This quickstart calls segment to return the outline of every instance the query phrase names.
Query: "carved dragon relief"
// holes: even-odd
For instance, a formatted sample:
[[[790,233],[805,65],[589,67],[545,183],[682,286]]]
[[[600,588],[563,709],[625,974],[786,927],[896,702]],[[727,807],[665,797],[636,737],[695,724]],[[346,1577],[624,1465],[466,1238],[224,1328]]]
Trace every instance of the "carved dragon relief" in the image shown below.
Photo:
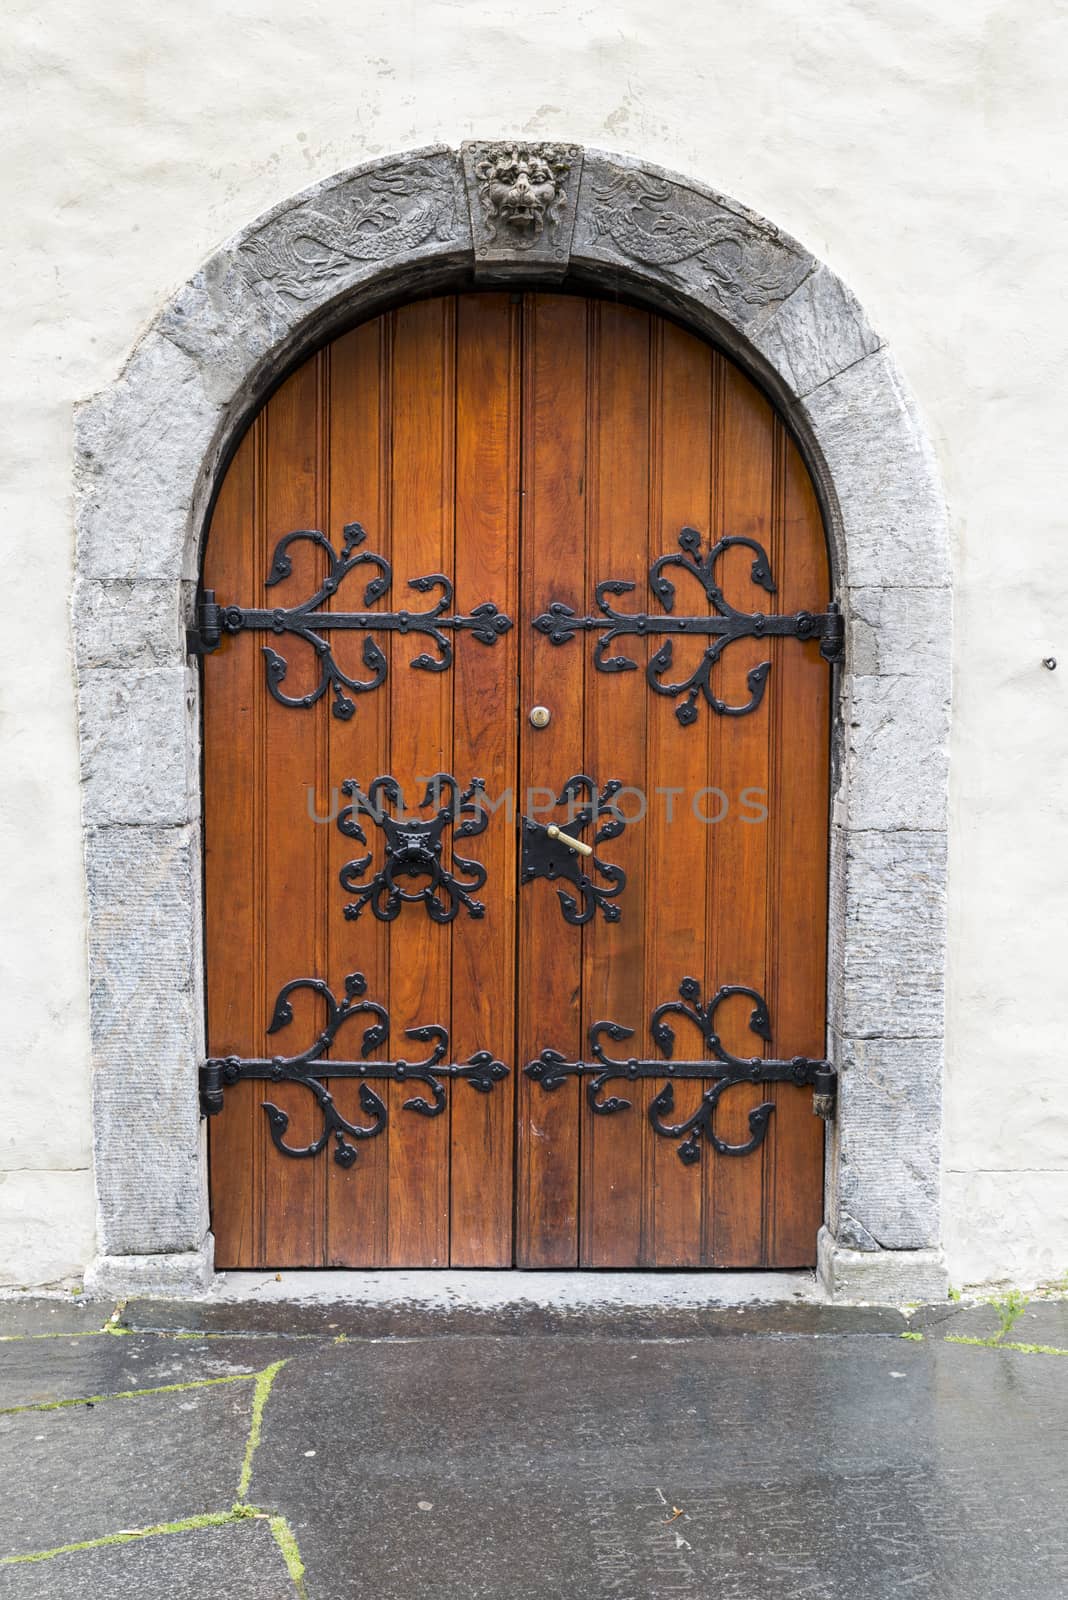
[[[299,302],[317,298],[330,282],[343,278],[357,265],[407,253],[431,237],[444,243],[457,232],[456,193],[452,182],[444,180],[441,168],[428,160],[407,161],[403,168],[382,170],[332,193],[334,209],[326,210],[327,196],[319,204],[301,207],[268,223],[245,247],[252,264],[252,276],[279,295]]]
[[[812,261],[776,230],[758,226],[742,214],[641,171],[629,171],[590,184],[594,202],[584,218],[595,240],[609,238],[620,252],[636,260],[673,271],[692,261],[709,273],[704,286],[728,301],[765,305],[771,300],[785,300],[811,271]]]

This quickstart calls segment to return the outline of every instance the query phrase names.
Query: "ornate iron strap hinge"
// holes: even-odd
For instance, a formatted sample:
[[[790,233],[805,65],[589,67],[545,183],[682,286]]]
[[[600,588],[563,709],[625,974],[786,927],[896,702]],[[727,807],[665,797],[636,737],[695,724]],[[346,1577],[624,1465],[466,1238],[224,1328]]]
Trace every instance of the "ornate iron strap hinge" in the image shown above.
[[[617,922],[622,912],[615,900],[626,886],[626,875],[621,867],[602,861],[595,853],[593,846],[619,836],[626,826],[626,817],[611,801],[623,786],[621,780],[609,780],[598,795],[597,782],[583,773],[569,778],[555,804],[568,807],[567,820],[558,825],[541,823],[525,816],[521,817],[521,886],[539,878],[568,881],[578,890],[578,898],[561,888],[556,889],[565,922],[580,926],[590,922],[598,909],[606,921]],[[594,834],[592,846],[578,836],[594,822],[601,823]],[[606,882],[596,882],[585,869],[588,861]]]
[[[419,653],[408,665],[417,670],[445,672],[453,661],[452,635],[466,631],[482,644],[493,645],[513,624],[491,601],[477,605],[469,614],[451,613],[453,583],[445,574],[435,573],[409,580],[409,587],[423,594],[440,591],[438,600],[427,611],[329,611],[321,609],[355,568],[370,564],[378,573],[364,588],[364,605],[369,607],[387,594],[392,584],[392,566],[379,554],[360,549],[368,535],[358,522],[345,526],[340,555],[320,530],[297,530],[282,537],[276,545],[265,587],[269,589],[292,575],[290,546],[304,540],[326,552],[329,573],[313,595],[292,608],[259,609],[216,603],[214,590],[204,590],[198,609],[196,627],[187,635],[190,653],[207,654],[217,648],[223,635],[247,631],[293,635],[309,644],[319,660],[319,681],[313,690],[302,696],[287,696],[281,689],[288,672],[288,660],[269,646],[264,647],[267,686],[274,699],[287,707],[304,708],[316,704],[329,689],[333,695],[333,715],[345,721],[355,713],[353,695],[373,691],[385,681],[389,667],[373,633],[423,634],[433,640],[439,654]],[[362,659],[369,676],[361,680],[345,673],[335,659],[332,646],[323,635],[335,631],[363,633]]]
[[[390,1015],[382,1005],[366,999],[365,975],[357,972],[345,977],[345,998],[338,1000],[323,980],[302,978],[289,981],[278,993],[268,1034],[278,1032],[294,1019],[289,997],[303,989],[322,997],[328,1014],[325,1027],[308,1048],[297,1055],[266,1058],[221,1057],[208,1059],[200,1068],[201,1109],[206,1117],[222,1112],[226,1087],[246,1079],[297,1084],[311,1092],[323,1117],[323,1133],[305,1147],[291,1147],[283,1140],[290,1120],[287,1113],[269,1101],[262,1102],[274,1145],[282,1155],[294,1158],[316,1157],[334,1136],[334,1161],[347,1168],[357,1160],[357,1148],[347,1141],[374,1138],[386,1128],[389,1114],[385,1102],[370,1086],[369,1080],[423,1083],[431,1097],[416,1096],[405,1101],[402,1109],[427,1117],[440,1116],[447,1104],[443,1078],[464,1079],[472,1089],[485,1094],[508,1075],[508,1068],[487,1051],[478,1051],[464,1064],[444,1062],[449,1049],[449,1030],[437,1024],[405,1029],[405,1037],[433,1046],[424,1060],[370,1061],[366,1058],[389,1038]],[[362,1111],[372,1120],[366,1124],[353,1123],[342,1116],[321,1078],[360,1080],[359,1100]],[[360,1061],[323,1059],[344,1025],[361,1014],[375,1019],[363,1032]]]
[[[614,1096],[600,1098],[603,1087],[612,1080],[669,1079],[649,1105],[648,1118],[656,1134],[679,1141],[678,1154],[684,1164],[699,1162],[702,1136],[721,1156],[742,1156],[756,1150],[763,1141],[775,1106],[767,1101],[749,1111],[750,1139],[741,1144],[729,1144],[714,1132],[715,1109],[725,1092],[736,1084],[782,1082],[813,1086],[813,1112],[826,1120],[833,1119],[837,1078],[835,1068],[827,1061],[798,1056],[791,1059],[741,1058],[726,1050],[714,1028],[715,1013],[727,998],[743,994],[755,1003],[749,1021],[750,1030],[770,1044],[770,1018],[765,1000],[756,990],[740,985],[722,986],[705,1006],[701,1002],[699,981],[686,976],[679,987],[680,1000],[663,1003],[652,1012],[649,1031],[663,1059],[615,1058],[608,1054],[601,1039],[620,1041],[634,1036],[634,1030],[610,1021],[595,1022],[588,1031],[592,1061],[568,1061],[560,1052],[547,1048],[523,1072],[547,1091],[558,1090],[569,1077],[588,1078],[586,1093],[590,1111],[605,1116],[631,1108],[631,1101]],[[675,1107],[671,1079],[715,1080],[703,1093],[699,1109],[680,1123],[665,1122]],[[675,1034],[667,1018],[674,1013],[696,1025],[710,1059],[674,1060]]]
[[[686,526],[677,538],[683,554],[666,553],[649,566],[649,585],[666,616],[616,611],[605,597],[634,591],[634,582],[610,579],[599,582],[594,592],[599,615],[578,616],[569,606],[554,601],[532,624],[556,646],[569,642],[580,631],[604,630],[595,643],[593,658],[596,669],[607,674],[637,670],[638,663],[626,656],[604,654],[615,639],[626,636],[665,638],[646,666],[647,685],[657,694],[679,698],[675,715],[684,726],[696,721],[698,697],[702,695],[715,714],[741,717],[758,709],[772,664],[764,660],[747,673],[748,702],[732,706],[712,693],[712,669],[730,644],[741,638],[793,637],[801,640],[820,639],[820,652],[830,663],[839,659],[843,645],[843,620],[835,603],[822,613],[800,611],[790,614],[745,613],[728,604],[714,576],[716,564],[725,551],[738,545],[752,550],[751,580],[769,594],[777,592],[766,551],[756,539],[735,535],[722,538],[703,556],[699,530]],[[674,565],[697,579],[713,609],[709,615],[674,616],[675,587],[664,571]],[[695,670],[679,681],[664,681],[673,664],[673,635],[712,638]]]

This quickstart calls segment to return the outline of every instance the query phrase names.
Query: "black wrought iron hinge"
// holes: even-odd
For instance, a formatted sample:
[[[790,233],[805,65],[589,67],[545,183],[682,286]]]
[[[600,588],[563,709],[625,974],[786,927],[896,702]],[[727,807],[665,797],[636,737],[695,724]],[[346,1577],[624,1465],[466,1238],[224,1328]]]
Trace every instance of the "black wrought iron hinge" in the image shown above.
[[[234,1055],[210,1058],[199,1066],[201,1110],[206,1117],[223,1112],[226,1087],[245,1080],[295,1084],[310,1091],[322,1116],[322,1133],[305,1146],[295,1147],[284,1142],[290,1116],[269,1100],[262,1103],[273,1143],[281,1155],[299,1159],[318,1156],[333,1136],[335,1163],[348,1168],[357,1160],[356,1142],[378,1136],[388,1126],[387,1103],[370,1087],[371,1081],[422,1084],[430,1097],[417,1095],[404,1101],[403,1109],[425,1117],[437,1117],[446,1109],[447,1099],[443,1079],[464,1080],[473,1089],[486,1095],[510,1074],[507,1067],[487,1050],[476,1051],[465,1063],[448,1062],[449,1031],[438,1023],[405,1029],[405,1037],[431,1047],[423,1060],[367,1060],[389,1038],[390,1018],[385,1006],[366,998],[367,983],[362,972],[346,976],[343,998],[337,998],[323,980],[304,978],[292,979],[279,991],[268,1033],[278,1032],[293,1021],[292,995],[307,990],[325,1001],[327,1023],[309,1046],[297,1055],[249,1058]],[[361,1035],[360,1060],[324,1059],[344,1025],[360,1015],[372,1019]],[[358,1105],[370,1122],[355,1123],[342,1115],[323,1079],[359,1079]]]
[[[216,602],[214,589],[204,589],[195,610],[193,626],[187,629],[187,652],[194,655],[208,655],[218,648],[222,635],[222,609]]]
[[[813,1087],[813,1113],[825,1120],[833,1120],[837,1085],[836,1068],[827,1060],[797,1056],[787,1059],[737,1056],[725,1048],[715,1026],[716,1011],[730,998],[743,995],[753,1002],[749,1030],[769,1044],[772,1037],[768,1005],[759,991],[743,985],[724,985],[704,1004],[701,999],[701,986],[694,977],[683,978],[678,1000],[662,1003],[651,1012],[650,1031],[661,1058],[643,1059],[636,1055],[620,1059],[609,1055],[603,1040],[620,1042],[633,1037],[634,1030],[612,1021],[596,1021],[589,1030],[591,1060],[569,1060],[560,1052],[549,1047],[524,1068],[524,1074],[548,1093],[559,1089],[568,1078],[586,1079],[586,1097],[590,1111],[604,1117],[630,1109],[631,1101],[611,1094],[602,1099],[602,1089],[613,1080],[667,1079],[649,1104],[647,1116],[656,1135],[679,1142],[677,1154],[684,1165],[700,1161],[702,1138],[721,1156],[745,1156],[762,1145],[776,1105],[767,1100],[748,1111],[750,1138],[737,1145],[718,1137],[714,1126],[717,1103],[730,1088],[742,1084],[788,1083]],[[674,1109],[673,1079],[711,1080],[696,1111],[678,1123],[666,1121]],[[697,1029],[704,1046],[706,1056],[685,1060],[675,1059],[675,1032],[667,1018],[679,1015]]]
[[[677,536],[681,553],[667,552],[656,559],[647,570],[650,590],[662,609],[657,612],[620,612],[608,598],[632,593],[634,582],[607,578],[595,585],[596,612],[582,616],[561,601],[553,601],[532,623],[555,646],[565,645],[581,633],[597,632],[592,665],[601,673],[616,674],[639,670],[639,662],[624,654],[605,654],[618,638],[655,639],[659,647],[650,653],[645,669],[646,683],[654,693],[676,699],[675,715],[684,727],[697,721],[700,698],[716,715],[734,717],[749,715],[760,706],[771,669],[771,660],[760,661],[747,672],[748,701],[730,705],[713,690],[714,668],[732,642],[747,638],[764,641],[773,637],[818,640],[822,657],[832,663],[841,658],[845,625],[835,602],[824,612],[799,611],[792,613],[744,612],[727,601],[715,574],[721,557],[732,548],[746,548],[752,555],[750,581],[770,595],[777,592],[767,552],[755,538],[729,534],[704,551],[700,531],[686,525]],[[675,615],[676,589],[666,570],[683,571],[701,587],[712,610],[704,614]],[[674,640],[690,637],[708,640],[695,668],[679,679],[669,678],[674,660]]]
[[[514,624],[493,602],[484,601],[466,613],[453,613],[454,586],[447,574],[433,573],[410,579],[407,587],[432,599],[426,610],[370,610],[389,593],[393,580],[391,564],[380,554],[364,548],[368,534],[358,522],[345,525],[340,551],[317,529],[297,529],[278,539],[264,588],[273,588],[293,575],[292,548],[302,542],[325,554],[328,573],[314,593],[291,607],[252,607],[234,604],[216,605],[213,590],[205,590],[198,608],[197,627],[190,632],[190,653],[207,654],[217,647],[223,633],[255,632],[300,640],[313,651],[319,675],[314,688],[305,694],[289,696],[282,688],[289,671],[288,659],[270,646],[263,646],[267,688],[277,703],[296,709],[313,706],[330,691],[333,716],[345,721],[355,714],[355,696],[378,689],[388,677],[388,659],[374,637],[378,634],[422,635],[434,648],[420,651],[408,664],[413,670],[446,672],[452,664],[455,636],[466,632],[481,644],[492,646]],[[361,662],[368,675],[362,678],[345,671],[336,659],[330,636],[333,632],[362,634]],[[376,573],[363,588],[363,610],[326,609],[350,575],[362,567]]]

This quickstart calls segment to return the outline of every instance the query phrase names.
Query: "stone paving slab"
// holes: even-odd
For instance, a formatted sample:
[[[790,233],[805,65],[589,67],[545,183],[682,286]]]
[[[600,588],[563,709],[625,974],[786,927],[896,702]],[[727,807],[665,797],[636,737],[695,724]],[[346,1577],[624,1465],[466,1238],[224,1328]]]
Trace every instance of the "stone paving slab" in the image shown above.
[[[230,1508],[236,1496],[251,1418],[254,1382],[250,1381],[49,1411],[30,1411],[0,1417],[0,1482],[4,1487],[0,1518],[0,1556],[31,1552],[96,1538],[115,1532]]]
[[[1004,1338],[1015,1342],[1041,1344],[1068,1349],[1068,1299],[1032,1300]],[[915,1317],[912,1326],[929,1329],[933,1337],[959,1336],[992,1337],[998,1333],[999,1319],[996,1309],[988,1302],[965,1308],[954,1307],[950,1314],[939,1317]]]
[[[1033,1600],[1065,1600],[1068,1566],[1063,1517],[1068,1370],[1059,1360],[929,1341],[764,1339],[615,1343],[553,1338],[347,1345],[282,1370],[275,1386],[253,1475],[252,1498],[286,1513],[302,1550],[312,1597],[376,1596],[376,1600],[467,1600],[518,1592],[527,1600],[556,1596],[789,1600],[898,1596],[998,1600],[1014,1590]]]
[[[59,1555],[39,1563],[0,1566],[0,1600],[54,1600],[63,1595],[77,1596],[79,1600],[115,1600],[124,1595],[143,1600],[166,1596],[168,1600],[294,1600],[296,1592],[280,1552],[265,1521],[258,1520],[156,1536],[121,1545],[110,1545]]]
[[[108,1300],[90,1300],[80,1295],[61,1298],[37,1297],[0,1298],[0,1338],[92,1332],[100,1329],[115,1310],[115,1302]]]
[[[0,1346],[0,1409],[69,1399],[86,1398],[262,1371],[268,1364],[294,1353],[294,1342],[274,1337],[250,1338],[178,1338],[152,1334],[102,1334],[68,1338],[23,1338]]]

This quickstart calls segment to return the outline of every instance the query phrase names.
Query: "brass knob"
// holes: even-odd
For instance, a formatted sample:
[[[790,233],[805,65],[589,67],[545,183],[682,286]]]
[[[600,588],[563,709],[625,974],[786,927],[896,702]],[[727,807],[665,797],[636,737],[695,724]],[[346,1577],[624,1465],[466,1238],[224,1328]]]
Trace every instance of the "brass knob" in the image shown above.
[[[529,721],[534,728],[541,729],[546,727],[551,719],[551,713],[548,707],[536,704],[529,713]]]
[[[554,824],[549,824],[546,829],[547,837],[563,844],[574,852],[588,857],[593,855],[593,847],[585,842],[566,833]]]

